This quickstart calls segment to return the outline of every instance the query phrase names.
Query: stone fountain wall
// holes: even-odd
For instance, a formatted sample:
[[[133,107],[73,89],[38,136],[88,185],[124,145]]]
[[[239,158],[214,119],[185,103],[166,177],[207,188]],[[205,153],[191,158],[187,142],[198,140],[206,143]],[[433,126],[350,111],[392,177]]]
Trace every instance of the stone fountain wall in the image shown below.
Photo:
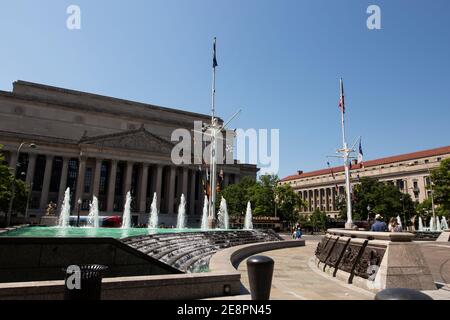
[[[419,248],[417,243],[413,242],[414,235],[409,233],[368,232],[358,231],[351,231],[340,229],[330,229],[327,234],[318,245],[315,254],[317,267],[330,275],[346,282],[374,292],[389,288],[409,288],[419,290],[435,290],[436,286],[433,280],[431,272]]]

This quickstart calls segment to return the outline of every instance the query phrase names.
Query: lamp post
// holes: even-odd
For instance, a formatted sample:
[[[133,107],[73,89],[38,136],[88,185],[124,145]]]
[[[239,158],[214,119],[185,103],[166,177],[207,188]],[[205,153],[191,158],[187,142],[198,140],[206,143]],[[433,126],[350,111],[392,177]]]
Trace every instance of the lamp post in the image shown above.
[[[14,168],[13,173],[11,185],[11,191],[12,191],[8,209],[6,222],[6,226],[9,227],[11,222],[12,209],[14,201],[16,189],[16,185],[15,180],[17,167],[19,164],[20,155],[20,151],[22,147],[27,146],[33,149],[37,147],[37,145],[33,143],[23,142],[19,145],[19,146],[17,150],[17,162]]]
[[[77,213],[77,227],[79,227],[80,217],[80,212],[82,201],[80,197],[77,201],[78,206]]]

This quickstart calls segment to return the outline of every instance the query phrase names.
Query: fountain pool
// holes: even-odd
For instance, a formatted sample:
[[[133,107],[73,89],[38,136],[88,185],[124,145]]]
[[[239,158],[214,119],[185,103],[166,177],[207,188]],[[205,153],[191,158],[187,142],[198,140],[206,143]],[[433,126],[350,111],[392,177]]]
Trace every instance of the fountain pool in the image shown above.
[[[194,232],[203,232],[199,229],[172,229],[168,228],[164,229],[132,228],[127,229],[117,228],[111,228],[69,227],[64,228],[58,227],[23,227],[3,233],[0,233],[0,237],[5,237],[44,238],[50,237],[51,238],[55,237],[68,238],[74,237],[75,238],[111,238],[120,239],[137,236],[141,236],[157,234]]]

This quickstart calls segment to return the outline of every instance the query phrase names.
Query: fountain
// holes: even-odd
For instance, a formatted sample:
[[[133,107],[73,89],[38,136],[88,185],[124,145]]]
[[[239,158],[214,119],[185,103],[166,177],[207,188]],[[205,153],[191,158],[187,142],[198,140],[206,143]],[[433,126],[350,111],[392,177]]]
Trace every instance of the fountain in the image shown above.
[[[449,228],[447,221],[445,217],[446,216],[442,216],[441,224],[442,228],[442,230],[448,230]]]
[[[208,198],[206,195],[204,201],[203,213],[202,217],[201,230],[206,231],[204,230],[208,230],[208,208],[209,204],[208,202]]]
[[[418,228],[418,232],[419,230],[420,232],[424,231],[423,222],[422,218],[419,216]]]
[[[63,202],[59,219],[59,227],[60,227],[64,228],[69,226],[70,210],[71,210],[70,205],[70,188],[67,188],[65,192],[64,198]]]
[[[253,229],[253,225],[252,221],[253,217],[252,214],[252,210],[250,200],[247,205],[247,209],[245,219],[244,229],[248,230],[252,230]]]
[[[435,217],[431,217],[429,225],[429,230],[433,232],[434,231],[436,231]]]
[[[122,229],[127,229],[131,228],[131,200],[132,202],[131,191],[127,192],[123,215],[122,222]]]
[[[186,206],[186,202],[184,194],[182,194],[181,197],[180,203],[178,209],[177,225],[177,229],[185,229],[186,227]]]
[[[228,230],[229,228],[229,219],[226,200],[223,196],[222,198],[218,214],[219,228],[222,229]]]
[[[99,228],[99,215],[98,204],[98,200],[96,196],[93,196],[93,199],[91,205],[90,203],[90,208],[88,218],[88,225],[91,227],[95,228]]]
[[[436,221],[436,227],[437,231],[442,231],[441,221],[440,220],[438,216],[435,217]]]
[[[400,227],[402,227],[402,222],[400,217],[398,214],[397,218],[397,222]]]
[[[148,225],[150,229],[151,228],[154,229],[158,228],[158,217],[157,198],[157,194],[155,191],[151,207],[151,211]]]

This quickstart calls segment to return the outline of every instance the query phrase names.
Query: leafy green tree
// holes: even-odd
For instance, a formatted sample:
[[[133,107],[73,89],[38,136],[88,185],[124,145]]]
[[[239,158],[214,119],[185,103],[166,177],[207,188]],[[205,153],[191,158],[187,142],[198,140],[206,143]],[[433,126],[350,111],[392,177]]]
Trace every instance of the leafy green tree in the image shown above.
[[[438,168],[433,170],[431,173],[431,180],[433,184],[433,193],[434,201],[435,205],[439,206],[439,213],[450,217],[450,158],[443,160]]]
[[[251,195],[250,190],[258,183],[254,180],[249,177],[245,177],[237,184],[233,184],[226,187],[221,192],[218,197],[217,206],[221,205],[220,204],[220,200],[222,196],[227,200],[227,204],[228,210],[230,215],[235,216],[245,214],[247,206],[247,202],[251,200]]]
[[[299,213],[299,209],[306,206],[306,205],[299,196],[290,185],[283,185],[281,186],[277,186],[275,190],[275,196],[277,208],[277,214],[283,221],[287,221],[293,223],[299,222],[300,217]]]
[[[353,220],[365,220],[368,216],[372,217],[376,214],[381,214],[384,218],[396,217],[397,215],[404,216],[408,221],[410,216],[414,214],[414,203],[409,194],[404,194],[394,185],[378,181],[377,179],[365,177],[360,179],[360,183],[355,185],[353,188],[352,204],[353,210]],[[346,218],[346,204],[344,199],[341,204],[341,217]],[[370,207],[370,213],[368,210]]]
[[[326,214],[318,209],[316,209],[311,215],[309,218],[310,224],[314,231],[320,231],[325,229],[326,227],[327,218]]]
[[[25,212],[27,196],[28,191],[23,180],[15,179],[11,172],[9,168],[5,163],[4,155],[0,152],[0,211],[7,213],[9,208],[9,203],[11,198],[12,192],[12,184],[14,181],[16,189],[13,205],[13,212]]]

